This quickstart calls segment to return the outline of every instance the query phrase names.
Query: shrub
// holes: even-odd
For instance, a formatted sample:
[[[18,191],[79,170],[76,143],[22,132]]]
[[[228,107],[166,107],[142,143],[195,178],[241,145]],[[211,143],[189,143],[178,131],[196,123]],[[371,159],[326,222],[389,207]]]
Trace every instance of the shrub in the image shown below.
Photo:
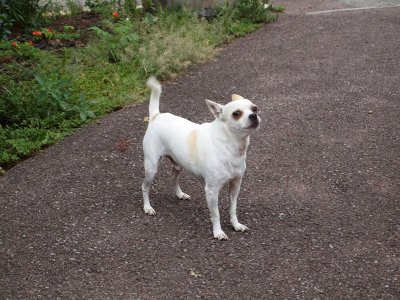
[[[2,92],[0,98],[0,143],[2,146],[0,150],[0,165],[24,158],[37,149],[46,145],[53,143],[82,125],[88,118],[96,117],[92,111],[93,101],[87,100],[83,93],[77,94],[74,89],[72,79],[65,79],[52,76],[35,75],[33,81],[29,82],[18,82],[10,81],[3,85]],[[2,83],[7,81],[6,75],[3,74]]]
[[[263,1],[257,0],[238,0],[236,3],[236,16],[238,19],[247,20],[253,23],[260,23],[272,21],[276,20],[276,16],[272,14],[266,9],[264,7],[270,0]]]
[[[7,0],[0,0],[0,39],[5,40],[7,40],[9,35],[12,34],[10,30],[15,20],[13,18],[11,12],[10,7]]]
[[[39,27],[45,23],[45,19],[42,14],[46,7],[47,6],[41,7],[39,5],[40,0],[0,0],[7,5],[8,5],[8,9],[9,19],[13,21],[12,25],[16,25],[25,28],[29,29],[33,27]]]

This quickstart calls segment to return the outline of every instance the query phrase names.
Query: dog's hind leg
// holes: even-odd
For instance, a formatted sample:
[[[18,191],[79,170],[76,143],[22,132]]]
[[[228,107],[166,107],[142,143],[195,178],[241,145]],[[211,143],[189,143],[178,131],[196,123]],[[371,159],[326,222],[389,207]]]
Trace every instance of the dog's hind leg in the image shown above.
[[[155,215],[156,213],[154,209],[152,207],[150,203],[149,194],[152,183],[153,180],[157,172],[159,159],[157,159],[153,160],[145,157],[145,163],[144,161],[145,169],[145,179],[142,185],[143,203],[143,208],[146,214]]]
[[[171,174],[172,175],[175,188],[176,197],[179,199],[188,200],[190,200],[191,197],[187,194],[183,192],[182,191],[179,184],[179,176],[182,171],[182,167],[175,162],[172,157],[168,156],[166,156],[171,162],[173,165],[172,171]]]
[[[175,187],[175,189],[176,197],[183,200],[190,200],[191,197],[187,194],[183,192],[182,191],[179,184],[179,176],[182,171],[182,168],[179,166],[174,164],[171,174],[172,175]]]

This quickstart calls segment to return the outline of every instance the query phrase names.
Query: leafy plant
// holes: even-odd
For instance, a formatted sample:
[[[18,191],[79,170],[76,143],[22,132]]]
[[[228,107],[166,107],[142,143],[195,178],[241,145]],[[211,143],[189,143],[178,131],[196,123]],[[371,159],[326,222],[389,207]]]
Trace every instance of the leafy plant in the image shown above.
[[[35,75],[35,78],[39,84],[39,87],[36,93],[36,97],[38,106],[38,112],[41,117],[48,117],[55,111],[61,111],[78,113],[82,121],[86,121],[87,117],[93,118],[95,117],[94,112],[90,110],[95,101],[86,99],[85,95],[81,92],[77,100],[74,95],[74,91],[72,87],[72,79],[46,80],[40,75]]]
[[[41,30],[37,31],[33,31],[32,35],[33,39],[33,40],[50,39],[57,39],[72,40],[76,39],[80,37],[80,34],[71,32],[71,29],[69,32],[65,33],[54,31],[49,28],[42,28]],[[70,27],[75,28],[72,26],[63,26],[66,27]]]
[[[97,36],[100,37],[107,38],[105,39],[110,38],[111,38],[114,36],[108,32],[105,31],[96,26],[88,28],[89,29],[95,31]]]
[[[42,146],[53,143],[84,124],[88,118],[96,118],[92,107],[96,104],[94,100],[88,100],[81,91],[78,95],[73,88],[74,83],[72,79],[68,78],[59,78],[53,75],[47,76],[41,74],[39,75],[34,75],[34,79],[29,86],[20,82],[9,82],[2,87],[2,92],[0,98],[0,143],[2,146],[0,150],[0,165],[2,165],[28,156]],[[2,78],[2,82],[6,82],[7,78]]]
[[[71,14],[72,15],[76,15],[82,12],[83,11],[83,7],[80,1],[78,0],[67,0],[66,3],[67,6]]]
[[[142,0],[143,6],[144,11],[146,12],[150,12],[154,9],[153,5],[153,1],[151,0]]]
[[[266,9],[263,7],[269,2],[268,0],[264,1],[256,0],[238,0],[236,3],[236,18],[246,20],[253,23],[261,23],[275,20],[276,16],[272,14]]]
[[[271,3],[268,7],[268,10],[275,12],[281,13],[285,11],[285,7],[281,5],[276,6],[272,4]]]
[[[5,2],[9,8],[10,19],[14,20],[13,25],[17,25],[23,28],[28,29],[34,27],[39,27],[45,23],[45,19],[43,13],[47,7],[48,3],[43,6],[39,5],[40,0],[5,0]]]
[[[126,21],[122,21],[124,22],[119,22],[113,27],[114,35],[97,27],[93,27],[89,28],[95,31],[98,36],[105,40],[105,47],[108,51],[108,57],[110,62],[116,62],[125,61],[133,58],[132,55],[135,48],[136,50],[141,39],[139,35],[134,32],[134,27],[132,22]]]
[[[63,26],[63,29],[67,32],[71,32],[75,31],[75,27],[74,26],[66,25],[67,26]]]
[[[85,5],[89,7],[90,11],[95,13],[99,13],[106,17],[111,18],[113,10],[116,6],[115,4],[115,0],[110,0],[112,1],[106,0],[86,0]]]
[[[0,126],[0,142],[2,145],[0,152],[0,164],[4,165],[28,156],[37,149],[49,143],[54,141],[56,134],[52,134],[52,133],[45,129],[37,128],[23,128],[13,129],[8,127],[4,128]]]
[[[82,36],[78,33],[65,33],[55,32],[50,36],[48,37],[51,39],[70,40],[73,40],[78,39]]]
[[[0,39],[5,40],[7,40],[9,35],[12,34],[10,30],[15,20],[13,18],[10,11],[10,7],[7,2],[7,0],[0,0]]]
[[[92,11],[98,8],[103,6],[107,6],[109,5],[109,1],[105,0],[86,0],[85,3],[85,5],[89,7]]]
[[[15,44],[12,49],[14,51],[8,53],[17,58],[22,59],[33,59],[35,60],[40,58],[41,56],[41,51],[38,49],[32,46],[32,44],[28,42],[20,43],[14,42]]]

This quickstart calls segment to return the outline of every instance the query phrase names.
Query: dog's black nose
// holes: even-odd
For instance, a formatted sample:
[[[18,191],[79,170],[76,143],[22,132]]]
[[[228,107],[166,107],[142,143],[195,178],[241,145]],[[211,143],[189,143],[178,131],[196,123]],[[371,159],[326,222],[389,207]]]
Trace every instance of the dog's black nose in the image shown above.
[[[253,121],[259,120],[257,118],[257,114],[253,113],[249,115],[249,119]]]

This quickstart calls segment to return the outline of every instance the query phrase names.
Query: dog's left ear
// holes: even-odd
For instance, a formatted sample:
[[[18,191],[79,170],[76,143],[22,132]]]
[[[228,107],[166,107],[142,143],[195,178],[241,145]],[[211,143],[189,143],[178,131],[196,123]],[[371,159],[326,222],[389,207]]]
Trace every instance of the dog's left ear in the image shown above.
[[[241,96],[236,94],[232,94],[232,101],[240,100],[245,99]]]
[[[220,118],[223,109],[223,105],[221,105],[217,103],[207,99],[205,100],[209,108],[215,117],[216,118]]]

